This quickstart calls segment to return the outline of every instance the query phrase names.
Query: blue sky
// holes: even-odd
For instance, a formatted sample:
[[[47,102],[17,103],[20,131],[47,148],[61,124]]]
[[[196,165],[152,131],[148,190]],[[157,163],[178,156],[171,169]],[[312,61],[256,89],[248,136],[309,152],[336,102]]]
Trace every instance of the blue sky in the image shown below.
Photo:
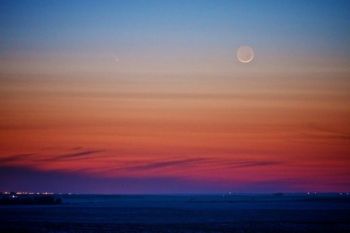
[[[18,50],[41,52],[63,50],[76,50],[87,49],[101,51],[112,49],[117,50],[157,48],[171,50],[193,48],[197,48],[201,50],[236,46],[240,44],[251,44],[265,51],[276,53],[302,51],[306,53],[319,54],[321,49],[324,54],[330,54],[345,56],[349,53],[350,30],[347,26],[350,21],[348,11],[350,3],[346,1],[77,1],[52,1],[1,1],[1,51]]]

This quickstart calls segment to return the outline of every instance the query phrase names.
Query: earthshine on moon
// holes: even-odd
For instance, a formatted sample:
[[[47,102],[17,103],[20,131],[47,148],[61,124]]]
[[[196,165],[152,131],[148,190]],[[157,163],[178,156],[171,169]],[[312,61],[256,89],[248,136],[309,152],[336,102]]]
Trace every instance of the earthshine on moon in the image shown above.
[[[238,60],[242,63],[249,63],[253,60],[255,56],[254,51],[251,47],[247,46],[242,46],[238,48],[237,53],[236,55]]]

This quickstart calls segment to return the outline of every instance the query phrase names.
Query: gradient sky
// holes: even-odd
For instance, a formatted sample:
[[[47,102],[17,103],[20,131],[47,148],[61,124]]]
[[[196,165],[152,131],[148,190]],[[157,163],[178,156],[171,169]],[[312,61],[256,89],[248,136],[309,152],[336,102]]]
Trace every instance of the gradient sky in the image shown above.
[[[120,193],[263,192],[350,191],[350,5],[349,1],[171,1],[32,1],[12,1],[0,2],[0,190],[93,193]],[[241,45],[250,45],[257,56],[250,64],[239,63],[234,55]]]

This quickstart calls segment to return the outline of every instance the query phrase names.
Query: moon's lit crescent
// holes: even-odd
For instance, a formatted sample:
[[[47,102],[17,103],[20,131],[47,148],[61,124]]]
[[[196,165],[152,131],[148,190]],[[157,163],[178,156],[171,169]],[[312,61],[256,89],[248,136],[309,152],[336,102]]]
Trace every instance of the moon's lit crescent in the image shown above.
[[[254,51],[251,47],[247,46],[242,46],[238,48],[237,53],[236,55],[238,60],[242,63],[249,63],[253,60],[255,56]]]

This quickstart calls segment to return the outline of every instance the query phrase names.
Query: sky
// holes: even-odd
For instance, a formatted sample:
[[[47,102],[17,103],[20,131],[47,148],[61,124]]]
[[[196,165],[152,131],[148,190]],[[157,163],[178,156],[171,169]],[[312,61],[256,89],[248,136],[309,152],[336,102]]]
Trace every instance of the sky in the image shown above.
[[[162,1],[96,1],[82,0],[68,1],[4,0],[0,5],[0,191],[68,192],[81,193],[203,193],[244,192],[345,192],[350,190],[350,19],[349,1],[252,1],[196,0]],[[250,46],[256,55],[251,63],[241,63],[235,55],[240,46]]]

